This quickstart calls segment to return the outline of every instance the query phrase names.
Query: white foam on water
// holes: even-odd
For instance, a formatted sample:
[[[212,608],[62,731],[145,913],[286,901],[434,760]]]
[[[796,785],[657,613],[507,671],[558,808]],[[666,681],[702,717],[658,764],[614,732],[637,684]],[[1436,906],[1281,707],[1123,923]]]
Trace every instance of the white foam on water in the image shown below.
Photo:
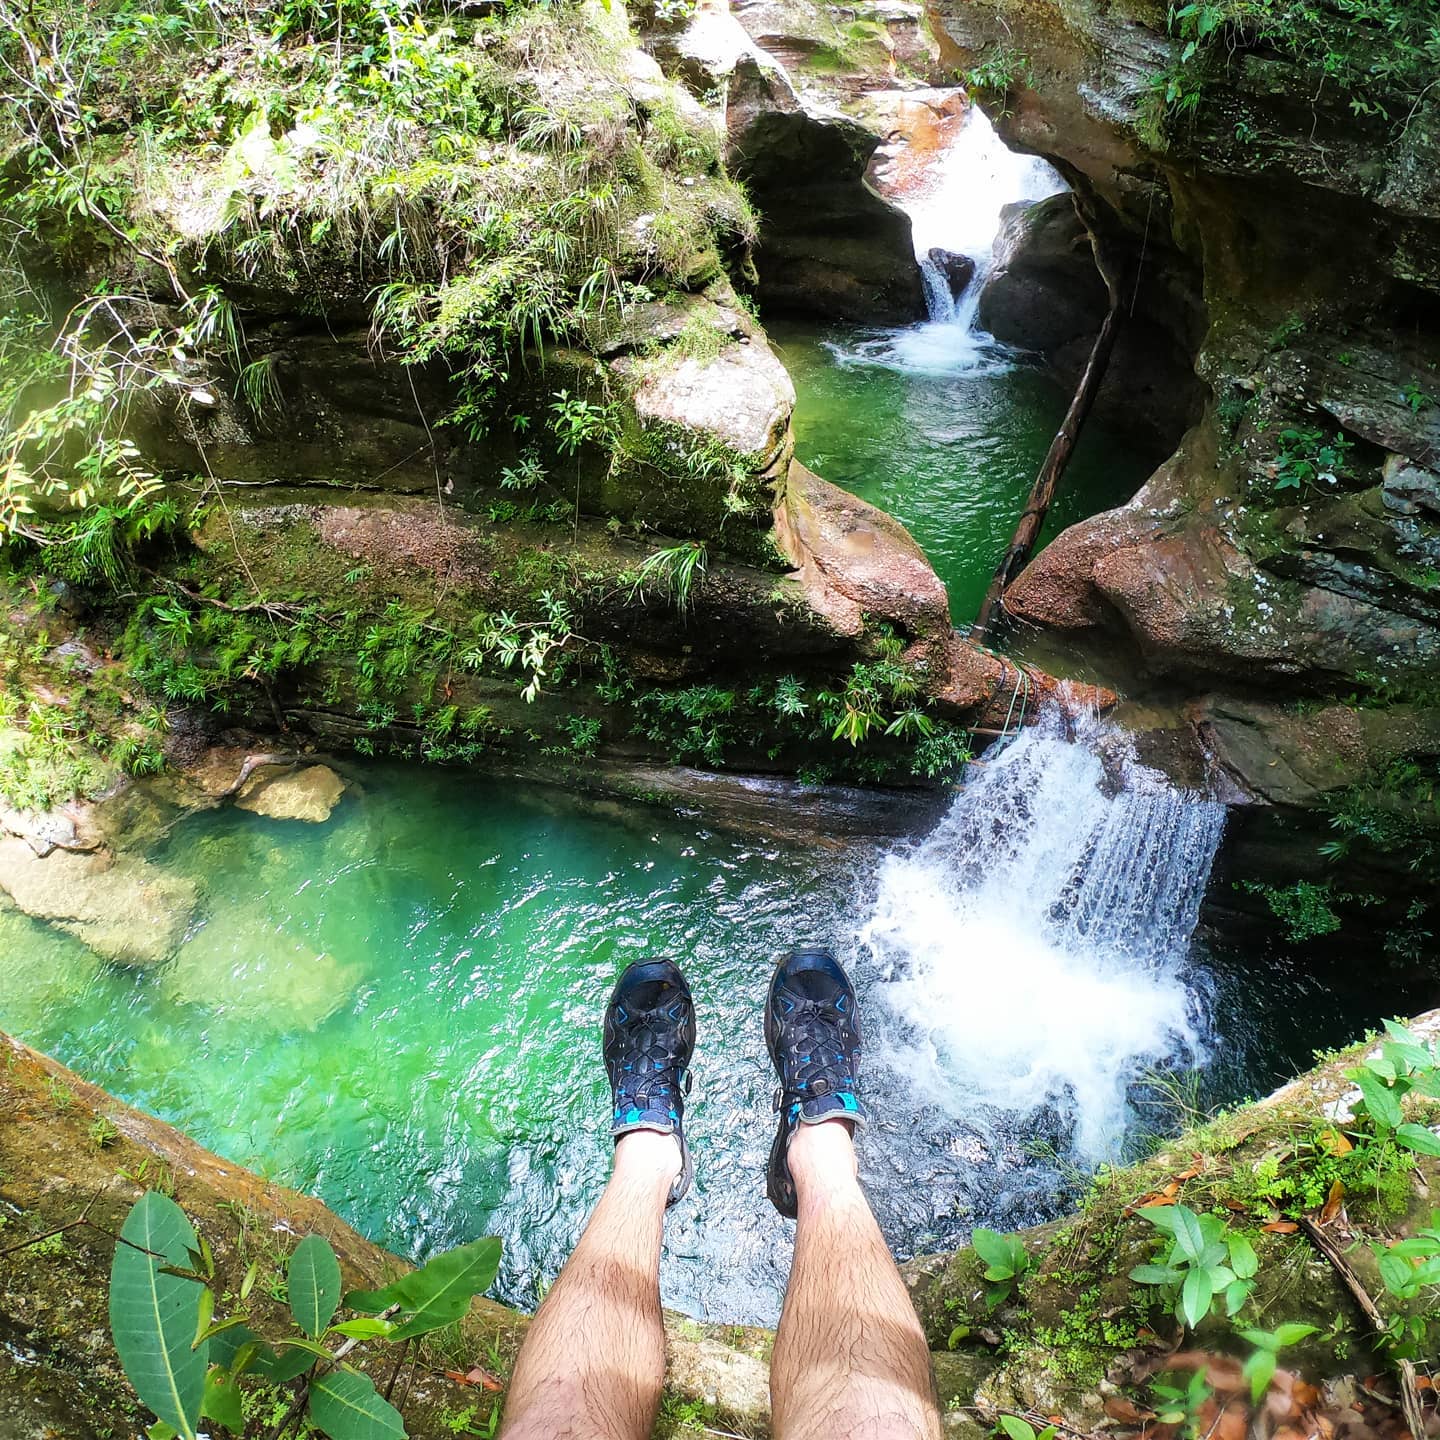
[[[1171,1062],[1189,1068],[1203,1062],[1209,1042],[1201,996],[1187,987],[1186,956],[1224,821],[1224,806],[1178,790],[1136,761],[1125,734],[1099,721],[1086,722],[1073,743],[1053,718],[1025,732],[971,776],[943,821],[928,837],[882,861],[874,907],[859,936],[879,965],[881,980],[869,997],[892,1069],[919,1086],[924,1100],[975,1130],[1008,1130],[1041,1109],[1060,1119],[1075,1158],[1091,1165],[1117,1153],[1133,1117],[1126,1092],[1148,1069]]]
[[[897,202],[911,218],[913,241],[925,286],[928,320],[912,327],[871,332],[855,343],[831,347],[841,365],[880,365],[922,375],[992,373],[1009,367],[1007,352],[975,323],[981,287],[991,267],[1003,206],[1017,201],[1036,201],[1066,188],[1059,174],[1043,160],[1009,151],[981,110],[972,104],[954,142],[939,155],[924,179]],[[975,271],[963,294],[956,298],[942,269],[928,258],[933,247],[968,256]]]

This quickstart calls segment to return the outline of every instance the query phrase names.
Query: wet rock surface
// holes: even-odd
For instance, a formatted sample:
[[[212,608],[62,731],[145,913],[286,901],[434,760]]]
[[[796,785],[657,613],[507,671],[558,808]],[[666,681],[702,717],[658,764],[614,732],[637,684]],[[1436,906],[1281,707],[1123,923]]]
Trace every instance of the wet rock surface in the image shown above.
[[[855,120],[799,96],[782,69],[753,55],[738,61],[728,91],[727,118],[729,162],[748,187],[764,217],[757,263],[761,302],[772,310],[869,323],[907,323],[925,315],[923,285],[912,247],[910,218],[871,189],[863,177],[881,138]]]
[[[1312,75],[1294,58],[1246,53],[1206,81],[1198,115],[1159,141],[1145,122],[1146,94],[1175,58],[1174,43],[1143,6],[1101,10],[994,0],[968,6],[932,0],[931,11],[948,56],[960,63],[998,44],[1019,47],[1034,67],[997,124],[1009,142],[1053,158],[1093,196],[1101,238],[1122,263],[1139,317],[1180,316],[1180,335],[1205,338],[1196,365],[1213,398],[1195,433],[1131,506],[1079,525],[1039,557],[1012,592],[1015,611],[1043,624],[1127,631],[1154,669],[1201,684],[1218,672],[1246,672],[1283,690],[1330,693],[1367,675],[1415,692],[1436,666],[1436,620],[1428,590],[1437,537],[1429,504],[1440,413],[1427,399],[1440,390],[1440,345],[1405,320],[1440,294],[1440,229],[1424,183],[1409,182],[1421,137],[1385,138],[1331,95],[1314,102]],[[1075,235],[1041,207],[1031,247],[1035,266],[1076,262]],[[1005,286],[1024,315],[1024,245],[1001,263],[985,317],[1003,330]],[[1057,317],[1033,305],[1036,327]]]
[[[238,808],[272,819],[322,823],[328,819],[346,789],[346,782],[326,765],[311,765],[285,774],[259,770],[236,794],[234,802]]]
[[[1096,265],[1089,237],[1069,194],[1058,194],[1036,202],[1007,206],[994,252],[994,263],[978,298],[979,324],[1005,343],[1040,354],[1063,387],[1074,391],[1108,308],[1108,293]],[[1195,373],[1192,335],[1178,323],[1168,297],[1157,296],[1136,286],[1095,404],[1098,417],[1147,443],[1157,460],[1170,453],[1202,409],[1204,388]]]

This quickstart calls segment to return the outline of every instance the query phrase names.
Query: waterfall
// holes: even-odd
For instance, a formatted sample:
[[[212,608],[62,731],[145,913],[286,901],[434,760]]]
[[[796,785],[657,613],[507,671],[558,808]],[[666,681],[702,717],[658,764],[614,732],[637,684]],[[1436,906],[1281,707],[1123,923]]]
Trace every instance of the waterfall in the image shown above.
[[[941,152],[922,183],[899,201],[912,220],[913,241],[925,280],[929,321],[973,329],[981,284],[990,268],[1005,205],[1041,199],[1066,188],[1059,174],[1044,160],[1011,151],[1003,144],[984,112],[972,104],[954,142]],[[973,275],[962,295],[954,298],[948,279],[930,255],[935,248],[964,256],[974,265]]]
[[[860,937],[879,969],[869,1003],[886,1069],[932,1105],[942,1122],[960,1122],[991,1160],[1007,1137],[1040,1130],[1086,1166],[1116,1154],[1133,1116],[1129,1092],[1148,1070],[1169,1065],[1190,1068],[1204,1061],[1210,1042],[1201,977],[1187,970],[1187,952],[1223,824],[1224,806],[1172,788],[1162,776],[1138,763],[1125,733],[1096,719],[1085,723],[1072,743],[1052,716],[970,771],[968,783],[938,827],[923,841],[892,854],[881,864],[873,906]]]
[[[978,106],[970,105],[953,142],[939,152],[920,180],[892,198],[911,217],[913,242],[924,283],[928,320],[916,326],[870,334],[856,342],[830,347],[841,364],[877,364],[913,373],[941,375],[991,371],[1008,367],[1007,352],[976,323],[982,284],[992,265],[994,243],[1001,227],[1003,207],[1014,202],[1039,200],[1066,188],[1059,174],[1043,160],[1009,151]],[[933,250],[966,257],[972,267],[968,282],[958,296]]]

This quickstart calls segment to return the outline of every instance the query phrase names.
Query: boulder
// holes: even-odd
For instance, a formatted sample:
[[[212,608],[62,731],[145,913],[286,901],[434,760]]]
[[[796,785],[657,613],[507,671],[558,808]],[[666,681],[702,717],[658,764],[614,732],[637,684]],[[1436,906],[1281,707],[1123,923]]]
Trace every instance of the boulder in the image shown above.
[[[896,519],[815,475],[797,461],[792,461],[776,519],[776,540],[797,571],[811,607],[830,618],[843,633],[859,636],[867,616],[893,623],[903,634],[919,638],[944,637],[950,634],[948,598],[944,587],[915,541]]]
[[[19,909],[77,937],[102,957],[126,965],[149,967],[167,960],[180,945],[198,907],[198,889],[192,881],[165,871],[137,855],[116,855],[104,849],[85,854],[57,848],[41,858],[23,838],[0,833],[0,888]]]
[[[975,273],[975,262],[968,256],[932,246],[926,253],[927,262],[944,277],[952,298],[958,300],[970,285]]]
[[[979,291],[978,323],[1002,342],[1042,355],[1061,384],[1074,390],[1108,308],[1108,293],[1094,261],[1090,238],[1067,191],[1036,201],[1006,205],[991,268]],[[1158,460],[1171,453],[1183,433],[1199,416],[1204,387],[1194,373],[1193,354],[1170,323],[1159,323],[1142,309],[1126,316],[1096,402],[1096,414],[1106,422],[1143,440]]]
[[[737,61],[727,96],[728,159],[735,174],[744,181],[762,216],[760,243],[755,257],[761,302],[773,310],[868,323],[907,323],[925,316],[923,284],[912,246],[910,218],[868,186],[864,173],[881,138],[860,123],[799,96],[783,70],[750,54]]]
[[[772,466],[789,442],[789,424],[796,396],[789,374],[766,344],[733,343],[711,360],[665,356],[661,364],[646,369],[635,393],[635,411],[642,425],[655,422],[671,423],[750,459],[758,471]]]
[[[238,808],[269,818],[320,823],[328,819],[346,788],[346,782],[329,767],[317,764],[294,770],[278,773],[259,770],[249,779],[235,796],[234,803]]]
[[[1034,558],[1005,594],[1005,610],[1022,619],[1063,630],[1120,631],[1134,641],[1149,671],[1204,684],[1223,676],[1317,692],[1386,677],[1403,684],[1427,685],[1440,658],[1440,614],[1428,589],[1383,566],[1384,544],[1354,517],[1355,502],[1300,508],[1283,529],[1270,520],[1259,531],[1246,506],[1234,500],[1235,470],[1216,455],[1210,435],[1200,427],[1127,505],[1072,526]]]

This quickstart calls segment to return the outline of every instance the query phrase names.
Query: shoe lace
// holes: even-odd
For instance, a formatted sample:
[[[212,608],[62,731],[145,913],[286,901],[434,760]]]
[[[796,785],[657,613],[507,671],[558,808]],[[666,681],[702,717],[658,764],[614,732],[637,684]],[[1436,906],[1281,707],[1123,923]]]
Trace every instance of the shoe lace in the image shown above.
[[[626,1029],[628,1044],[616,1087],[616,1104],[643,1110],[672,1108],[682,1081],[680,1057],[675,1044],[679,1034],[674,1020],[663,1008],[640,1014],[633,1013]]]
[[[798,998],[781,1021],[782,1088],[776,1104],[813,1097],[817,1081],[829,1082],[819,1094],[829,1094],[841,1089],[854,1089],[853,1063],[847,1052],[852,1039],[846,1032],[845,1017],[837,1012],[830,1002]]]

